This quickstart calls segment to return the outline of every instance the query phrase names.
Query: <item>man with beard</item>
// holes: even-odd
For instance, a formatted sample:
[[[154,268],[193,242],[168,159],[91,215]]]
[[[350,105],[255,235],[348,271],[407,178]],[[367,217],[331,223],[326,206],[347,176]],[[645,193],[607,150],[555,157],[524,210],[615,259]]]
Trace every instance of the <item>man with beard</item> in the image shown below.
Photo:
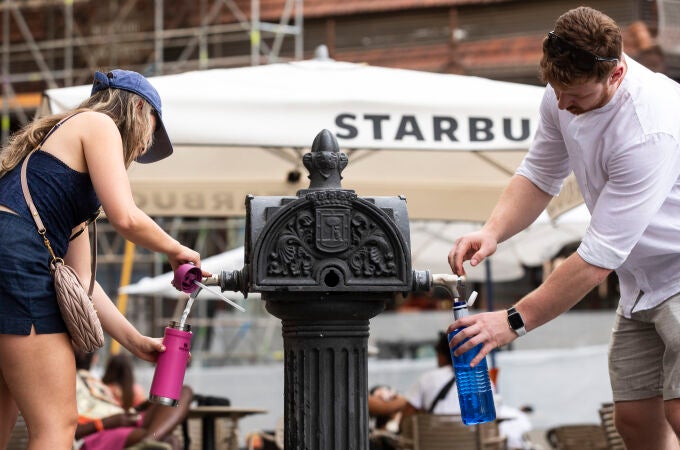
[[[680,415],[680,143],[680,86],[665,76],[649,70],[624,54],[620,29],[610,17],[589,7],[580,7],[562,14],[544,39],[540,73],[547,86],[540,110],[540,122],[532,146],[482,229],[458,239],[448,255],[451,268],[458,275],[464,274],[463,262],[469,260],[474,267],[495,251],[497,245],[531,224],[559,191],[566,176],[573,171],[591,216],[591,223],[577,251],[555,270],[542,285],[507,310],[468,316],[451,324],[448,331],[466,326],[451,342],[451,347],[470,337],[456,353],[464,352],[481,343],[484,347],[471,364],[475,365],[494,348],[507,344],[570,309],[614,270],[618,275],[621,294],[610,345],[609,364],[616,425],[628,449],[679,449]]]

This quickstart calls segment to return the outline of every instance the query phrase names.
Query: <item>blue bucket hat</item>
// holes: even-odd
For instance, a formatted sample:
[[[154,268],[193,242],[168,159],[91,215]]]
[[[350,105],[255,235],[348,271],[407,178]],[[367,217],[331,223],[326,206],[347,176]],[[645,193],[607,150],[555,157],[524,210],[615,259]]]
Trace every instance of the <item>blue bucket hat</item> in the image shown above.
[[[136,159],[137,162],[144,163],[150,163],[155,162],[170,156],[173,152],[173,148],[165,128],[162,120],[161,101],[159,94],[146,78],[137,72],[118,69],[115,69],[107,73],[95,72],[91,95],[103,90],[111,88],[125,90],[136,94],[142,97],[152,106],[156,113],[157,117],[157,122],[152,146],[142,155]]]

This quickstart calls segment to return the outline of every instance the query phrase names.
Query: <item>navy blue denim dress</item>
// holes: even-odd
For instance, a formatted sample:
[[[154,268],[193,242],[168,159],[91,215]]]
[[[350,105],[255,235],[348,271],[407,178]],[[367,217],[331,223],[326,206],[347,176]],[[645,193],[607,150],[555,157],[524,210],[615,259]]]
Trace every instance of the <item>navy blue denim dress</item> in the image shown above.
[[[50,255],[43,242],[29,213],[20,185],[21,164],[0,179],[0,204],[19,214],[0,211],[0,334],[28,335],[34,325],[37,333],[58,333],[66,331],[56,300],[52,277],[49,268]],[[47,231],[47,235],[57,256],[64,256],[68,247],[69,239],[72,229],[90,218],[100,206],[88,173],[77,172],[52,155],[43,151],[37,151],[31,157],[28,164],[27,176],[30,192]]]

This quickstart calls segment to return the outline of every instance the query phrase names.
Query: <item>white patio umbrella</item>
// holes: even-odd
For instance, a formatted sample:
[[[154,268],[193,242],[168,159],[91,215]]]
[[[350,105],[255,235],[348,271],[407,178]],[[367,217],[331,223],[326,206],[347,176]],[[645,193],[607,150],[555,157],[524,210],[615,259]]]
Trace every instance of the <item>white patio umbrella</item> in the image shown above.
[[[535,267],[555,256],[564,246],[581,240],[589,223],[590,215],[584,204],[562,214],[556,220],[550,220],[547,213],[543,212],[535,222],[525,230],[499,245],[497,251],[488,259],[493,282],[516,281],[524,275],[524,267]],[[447,256],[454,243],[455,239],[467,233],[478,230],[482,227],[482,223],[465,222],[417,221],[411,223],[412,263],[414,269],[422,270],[429,269],[434,273],[450,273]],[[466,263],[465,267],[468,280],[481,282],[487,279],[487,267],[483,264],[473,267]]]
[[[242,68],[205,70],[149,78],[162,97],[164,122],[176,151],[171,157],[154,164],[131,166],[129,173],[136,203],[151,216],[243,216],[245,195],[293,195],[308,184],[301,157],[310,147],[316,134],[326,128],[336,136],[341,150],[348,154],[350,163],[343,173],[343,186],[362,196],[407,196],[410,219],[461,220],[485,220],[530,144],[538,122],[538,110],[544,89],[537,86],[497,81],[479,77],[422,72],[326,60],[313,60]],[[46,90],[44,99],[49,110],[55,112],[74,107],[89,95],[90,85]]]
[[[118,292],[130,295],[137,295],[158,296],[170,298],[180,298],[187,297],[188,295],[175,289],[171,283],[174,276],[174,272],[168,272],[154,277],[146,277],[133,284],[121,287]],[[244,247],[238,247],[228,251],[203,259],[201,263],[202,269],[212,273],[217,273],[222,270],[237,270],[242,268],[244,264]],[[222,294],[232,300],[244,300],[243,295],[239,292],[226,291]],[[204,290],[198,294],[200,299],[220,299],[208,290]],[[249,294],[249,300],[253,296],[257,298],[260,294]],[[215,290],[219,291],[219,287],[214,287]]]

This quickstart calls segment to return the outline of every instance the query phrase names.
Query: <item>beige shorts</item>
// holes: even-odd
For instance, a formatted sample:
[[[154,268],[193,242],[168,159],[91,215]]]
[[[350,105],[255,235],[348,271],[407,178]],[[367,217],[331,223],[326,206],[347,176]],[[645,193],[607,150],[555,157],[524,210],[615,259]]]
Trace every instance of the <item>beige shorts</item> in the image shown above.
[[[656,307],[649,310],[633,313],[631,319],[627,319],[618,312],[614,326],[609,351],[609,371],[614,401],[623,401],[640,400],[660,396],[667,400],[680,397],[680,293],[671,297]]]

